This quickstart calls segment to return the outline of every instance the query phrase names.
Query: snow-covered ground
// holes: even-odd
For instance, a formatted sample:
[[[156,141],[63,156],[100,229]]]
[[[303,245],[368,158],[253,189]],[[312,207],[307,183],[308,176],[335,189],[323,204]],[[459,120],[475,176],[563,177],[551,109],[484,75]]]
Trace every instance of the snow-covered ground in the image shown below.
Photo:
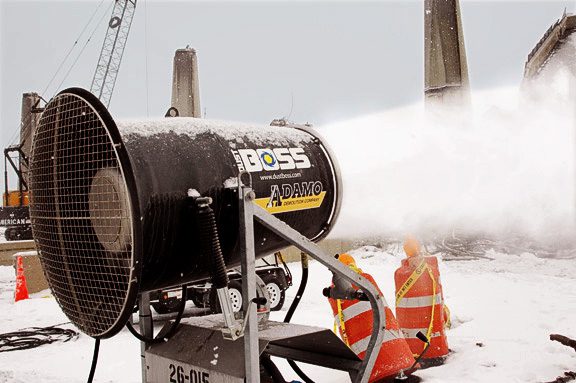
[[[492,260],[441,262],[441,270],[446,299],[452,313],[453,327],[447,333],[452,352],[445,365],[418,372],[426,383],[443,382],[539,382],[553,379],[566,370],[576,370],[576,352],[548,339],[549,334],[558,333],[576,338],[576,259],[542,259],[530,254],[514,255],[491,253]],[[0,353],[0,382],[81,382],[86,380],[92,355],[93,340],[81,334],[75,341],[44,346],[33,350]],[[47,326],[67,321],[53,298],[40,294],[32,299],[13,303],[14,273],[12,267],[0,267],[0,334],[31,326]],[[95,382],[140,382],[139,344],[126,330],[113,338],[103,341]],[[292,322],[332,328],[331,310],[320,290],[330,282],[330,273],[316,262],[311,262],[309,286]],[[393,274],[402,259],[396,247],[385,250],[365,246],[353,252],[363,270],[372,274],[385,292],[389,304],[393,305]],[[347,374],[304,365],[303,369],[317,382],[348,382]],[[294,287],[288,290],[286,303],[283,310],[272,314],[273,319],[282,320],[296,291]],[[287,378],[297,378],[286,364],[279,360],[279,365]],[[291,267],[297,285],[300,278],[300,266],[292,263]]]

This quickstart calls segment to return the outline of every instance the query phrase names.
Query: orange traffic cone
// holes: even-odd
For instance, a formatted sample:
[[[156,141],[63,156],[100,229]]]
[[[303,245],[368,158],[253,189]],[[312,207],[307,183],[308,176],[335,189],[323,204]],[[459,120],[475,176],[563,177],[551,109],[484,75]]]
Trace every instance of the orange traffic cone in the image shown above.
[[[18,256],[17,259],[17,274],[16,278],[15,297],[15,302],[29,298],[26,281],[23,268],[23,262],[22,257]]]

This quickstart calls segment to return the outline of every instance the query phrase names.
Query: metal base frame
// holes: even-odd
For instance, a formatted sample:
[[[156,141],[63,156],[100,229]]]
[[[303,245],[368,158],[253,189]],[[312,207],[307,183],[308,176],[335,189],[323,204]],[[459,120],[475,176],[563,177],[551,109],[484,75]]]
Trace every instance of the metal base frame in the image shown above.
[[[366,278],[350,269],[332,256],[324,252],[321,248],[285,223],[254,203],[255,195],[251,187],[250,174],[243,172],[238,178],[238,187],[240,218],[240,231],[242,266],[243,297],[244,309],[248,319],[244,336],[245,352],[246,382],[260,383],[259,372],[258,329],[256,322],[255,307],[250,303],[255,296],[255,272],[254,265],[255,261],[253,224],[255,220],[332,271],[359,287],[368,297],[373,312],[373,326],[370,341],[364,358],[356,375],[353,379],[354,383],[367,383],[379,353],[384,337],[385,324],[383,299],[377,289]],[[242,178],[248,178],[247,184],[243,184]]]
[[[242,289],[244,321],[243,326],[244,360],[245,382],[260,383],[260,354],[257,309],[253,301],[256,297],[256,285],[254,227],[254,221],[258,222],[329,269],[335,274],[344,278],[360,288],[368,298],[373,312],[373,329],[364,359],[358,364],[350,361],[350,366],[339,366],[345,370],[349,370],[352,382],[357,383],[368,383],[373,368],[383,341],[385,326],[384,307],[383,300],[377,289],[365,278],[344,265],[335,258],[322,250],[314,243],[292,228],[253,202],[256,197],[251,187],[250,173],[242,172],[238,178],[238,192],[240,219],[240,238]],[[284,356],[314,364],[333,367],[333,364],[326,360],[318,362],[318,357],[309,352],[308,358],[305,351],[272,345],[267,350],[270,355]],[[148,294],[141,294],[139,303],[140,309],[140,331],[144,335],[152,338],[152,330]],[[149,346],[142,343],[142,374],[143,382],[147,382],[145,353]],[[246,184],[242,183],[242,178],[248,179]]]
[[[154,337],[153,331],[154,332],[153,328],[152,315],[150,307],[150,293],[141,293],[138,300],[139,324],[140,334],[146,338],[151,339]],[[141,342],[141,358],[142,380],[143,383],[147,382],[147,372],[145,354],[148,346],[145,342]]]

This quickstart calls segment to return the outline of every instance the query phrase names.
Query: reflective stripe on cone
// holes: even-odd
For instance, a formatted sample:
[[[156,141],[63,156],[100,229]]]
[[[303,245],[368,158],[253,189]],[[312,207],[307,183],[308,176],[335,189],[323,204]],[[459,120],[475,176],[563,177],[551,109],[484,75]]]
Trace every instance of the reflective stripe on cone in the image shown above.
[[[369,301],[360,301],[350,306],[349,306],[342,310],[342,314],[347,320],[351,320],[357,316],[364,314],[371,311],[371,305]],[[384,308],[388,308],[387,302],[383,298],[381,300],[383,304]],[[340,319],[338,315],[336,315],[335,318],[336,323],[338,323]],[[382,318],[385,323],[386,320],[386,311]]]
[[[350,345],[350,348],[358,355],[362,353],[366,352],[371,336],[368,336]],[[403,339],[403,335],[399,331],[395,330],[385,330],[384,333],[383,343],[398,339]]]
[[[365,301],[360,301],[342,310],[342,315],[347,319],[345,320],[350,320],[364,313],[371,311],[371,306],[369,302]]]
[[[398,308],[417,308],[422,307],[431,306],[433,301],[434,296],[428,295],[429,296],[413,297],[405,297],[400,300],[396,306]],[[443,304],[442,293],[437,293],[435,297],[435,304]]]

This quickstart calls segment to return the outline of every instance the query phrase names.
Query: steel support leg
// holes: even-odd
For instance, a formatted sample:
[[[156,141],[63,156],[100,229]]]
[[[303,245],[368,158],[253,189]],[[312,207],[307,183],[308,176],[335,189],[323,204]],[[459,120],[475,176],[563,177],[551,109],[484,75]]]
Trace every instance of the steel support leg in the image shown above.
[[[295,230],[254,203],[250,203],[255,219],[273,232],[312,257],[335,273],[339,274],[360,288],[368,297],[371,305],[373,316],[373,326],[372,333],[365,356],[354,382],[364,383],[368,382],[384,338],[385,322],[383,301],[377,289],[365,278],[361,275],[353,271],[333,257],[327,254],[314,243]]]
[[[153,329],[151,312],[150,307],[150,298],[149,293],[141,293],[139,299],[138,303],[139,309],[139,322],[140,334],[147,338],[153,338]],[[147,347],[146,342],[141,342],[141,358],[142,378],[142,382],[145,383],[147,382],[147,370],[146,363],[145,354]]]
[[[260,383],[259,351],[257,314],[256,305],[251,302],[256,298],[256,278],[255,263],[254,240],[254,226],[253,205],[254,193],[249,186],[243,186],[239,177],[239,186],[238,190],[239,200],[240,219],[241,263],[243,308],[245,324],[244,339],[245,366],[246,382],[255,383]]]

